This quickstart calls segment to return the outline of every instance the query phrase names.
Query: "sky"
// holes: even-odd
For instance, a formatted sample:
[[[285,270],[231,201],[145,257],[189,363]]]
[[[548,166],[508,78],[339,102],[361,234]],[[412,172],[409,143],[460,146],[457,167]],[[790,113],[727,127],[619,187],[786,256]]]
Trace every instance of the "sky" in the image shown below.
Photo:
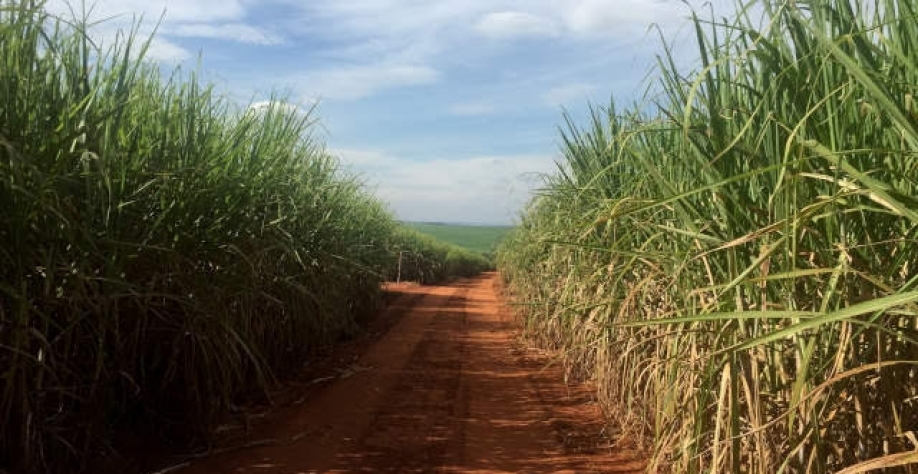
[[[317,134],[350,172],[358,174],[401,220],[510,225],[541,182],[540,174],[553,172],[561,155],[558,130],[566,110],[578,122],[586,124],[589,104],[607,105],[613,96],[620,106],[640,100],[661,47],[659,31],[678,46],[692,40],[687,20],[691,10],[682,0],[96,0],[86,0],[92,19],[102,20],[94,34],[109,38],[136,18],[143,17],[142,33],[148,34],[159,24],[148,57],[166,67],[197,68],[224,93],[241,105],[262,102],[277,92],[304,111],[316,106]],[[718,17],[727,12],[732,0],[689,1],[696,9],[712,6]],[[69,12],[64,0],[49,0],[48,9],[58,14]]]

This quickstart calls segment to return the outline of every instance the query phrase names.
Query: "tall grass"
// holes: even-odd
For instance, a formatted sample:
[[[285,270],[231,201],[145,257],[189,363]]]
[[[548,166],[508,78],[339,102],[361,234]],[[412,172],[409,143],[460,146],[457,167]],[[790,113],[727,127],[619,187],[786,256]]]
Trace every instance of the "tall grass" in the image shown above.
[[[564,163],[524,214],[521,225],[502,247],[498,263],[519,301],[525,303],[528,328],[546,343],[564,348],[570,369],[598,380],[600,400],[630,438],[644,441],[651,452],[648,469],[681,472],[861,472],[884,467],[890,472],[915,472],[918,386],[918,244],[918,18],[913,1],[812,1],[759,1],[738,5],[738,14],[728,19],[693,17],[699,61],[691,71],[679,70],[669,48],[660,56],[653,100],[620,111],[613,106],[594,110],[589,127],[579,128],[571,119],[562,131]]]
[[[239,109],[189,71],[163,76],[159,67],[142,59],[149,44],[128,31],[103,50],[90,39],[85,21],[51,18],[36,1],[0,1],[0,446],[0,467],[28,472],[81,471],[112,448],[116,433],[144,428],[178,444],[203,439],[236,400],[296,370],[315,349],[356,330],[362,320],[378,308],[381,281],[396,263],[395,243],[402,231],[387,209],[339,167],[312,135],[313,116],[283,105]]]

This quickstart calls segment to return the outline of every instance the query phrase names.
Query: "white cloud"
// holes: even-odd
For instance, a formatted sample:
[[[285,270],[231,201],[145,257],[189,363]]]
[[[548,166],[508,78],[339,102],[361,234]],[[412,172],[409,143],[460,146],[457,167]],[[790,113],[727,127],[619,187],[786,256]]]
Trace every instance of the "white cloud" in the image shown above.
[[[451,115],[462,116],[482,116],[494,114],[496,112],[496,108],[492,104],[481,102],[471,102],[465,103],[455,104],[449,107],[448,111]]]
[[[476,31],[486,36],[498,38],[505,37],[536,36],[555,36],[559,34],[558,25],[550,19],[530,13],[513,11],[490,13],[483,16],[475,26]]]
[[[588,100],[591,94],[598,90],[598,86],[594,84],[578,83],[572,83],[554,87],[545,92],[542,96],[542,101],[547,105],[553,106],[564,105],[579,105],[574,102],[584,102]]]
[[[157,37],[153,39],[147,52],[146,58],[154,61],[158,61],[166,63],[177,63],[189,59],[192,55],[189,51],[174,43],[162,38]]]
[[[208,50],[208,57],[233,62],[236,58],[233,42],[269,45],[285,42],[302,48],[303,58],[288,55],[271,70],[255,70],[241,57],[237,69],[226,74],[237,88],[240,75],[254,89],[286,86],[304,104],[316,98],[335,101],[354,101],[399,88],[443,83],[444,89],[427,88],[408,104],[414,109],[395,108],[373,136],[385,136],[384,140],[414,140],[417,154],[426,142],[444,141],[430,147],[432,156],[443,142],[458,142],[464,134],[476,133],[476,150],[491,141],[509,154],[518,142],[521,150],[544,149],[545,155],[503,155],[417,161],[402,160],[379,151],[344,149],[335,151],[365,177],[404,219],[509,222],[537,184],[531,172],[554,172],[551,146],[539,126],[549,107],[582,105],[596,94],[608,94],[615,81],[630,81],[635,74],[623,70],[632,56],[644,56],[642,42],[657,44],[655,35],[645,34],[650,23],[660,24],[668,38],[690,11],[680,0],[468,0],[456,1],[371,0],[87,0],[97,4],[93,19],[122,15],[105,24],[128,25],[135,14],[144,14],[147,33],[167,11],[149,57],[166,62],[187,60],[197,48],[191,38],[227,39],[224,49]],[[524,118],[507,127],[499,125],[458,130],[418,129],[419,107],[456,116],[482,116],[499,112],[518,113]],[[333,136],[346,138],[337,144],[347,146],[348,127],[360,130],[360,120],[347,120],[366,111],[360,101],[340,105],[343,126],[330,129]],[[522,37],[552,37],[551,52],[520,47],[526,44],[492,40]],[[688,0],[696,7],[707,1],[714,3],[719,17],[732,10],[727,0]],[[290,61],[306,64],[306,69],[286,70]],[[351,140],[367,147],[377,146],[362,137]],[[60,13],[65,0],[49,0]],[[508,134],[517,137],[509,145]]]
[[[319,99],[344,100],[354,100],[363,98],[383,90],[409,86],[429,84],[437,81],[440,76],[440,72],[428,66],[412,65],[403,65],[375,64],[377,65],[340,67],[317,72],[304,74],[296,78],[297,88],[307,100]]]
[[[668,23],[673,17],[685,12],[680,2],[670,2],[655,0],[615,0],[614,2],[605,0],[576,0],[568,2],[562,15],[567,28],[576,33],[585,34],[617,34],[630,33],[637,29],[646,29],[651,23]]]
[[[168,0],[99,0],[87,1],[85,12],[79,1],[67,0],[49,0],[46,7],[49,12],[67,20],[75,16],[81,19],[85,14],[93,25],[92,37],[104,45],[112,44],[119,31],[127,31],[139,22],[138,40],[143,41],[150,37],[156,28],[156,34],[151,43],[147,58],[168,63],[177,63],[193,57],[193,53],[178,43],[175,38],[186,37],[211,38],[266,45],[281,43],[280,37],[239,21],[247,16],[246,7],[238,0],[198,0],[190,1]]]
[[[414,0],[313,0],[309,2],[301,2],[290,0],[291,4],[299,6],[303,13],[302,21],[309,23],[311,27],[320,29],[330,36],[347,36],[355,32],[364,33],[373,38],[392,37],[443,35],[445,26],[466,23],[468,19],[492,9],[491,2],[480,0],[421,2]]]
[[[164,29],[163,33],[172,36],[206,38],[229,40],[244,43],[264,45],[274,45],[283,43],[282,38],[278,35],[268,32],[256,27],[241,23],[212,24],[200,23],[187,23]]]
[[[309,2],[298,2],[294,0],[272,0],[299,6],[303,14],[297,21],[307,24],[310,30],[317,30],[328,36],[340,38],[352,37],[375,41],[385,38],[411,39],[405,43],[425,42],[443,44],[462,34],[462,25],[473,25],[473,31],[492,37],[535,35],[578,36],[601,36],[629,34],[645,31],[650,24],[670,25],[689,16],[690,8],[680,0],[567,0],[560,2],[553,0],[475,0],[428,2],[413,0],[313,0]],[[688,0],[695,8],[712,3],[718,12],[733,11],[733,0]]]
[[[278,110],[286,114],[296,114],[302,116],[308,116],[312,115],[315,109],[315,104],[307,105],[300,105],[288,102],[276,100],[264,100],[251,103],[246,110],[255,114],[260,114],[274,110]]]
[[[332,153],[339,157],[356,172],[362,174],[370,186],[376,188],[376,195],[388,202],[399,218],[406,220],[481,223],[511,223],[517,216],[519,211],[541,184],[538,174],[555,171],[554,159],[547,155],[504,155],[422,161],[402,160],[378,151],[346,149],[332,149]]]
[[[117,22],[130,22],[134,16],[143,16],[145,21],[155,23],[165,13],[165,21],[170,22],[187,22],[206,23],[216,21],[228,21],[242,18],[245,14],[245,7],[237,0],[195,0],[191,1],[175,0],[97,0],[86,2],[87,9],[91,10],[91,19],[110,19]],[[47,7],[49,11],[69,17],[68,0],[49,0]],[[70,0],[76,13],[80,15],[82,11],[79,1]]]
[[[574,34],[585,35],[623,37],[636,34],[644,34],[652,24],[660,27],[667,36],[673,34],[678,26],[685,25],[685,20],[690,17],[692,9],[697,9],[703,18],[707,17],[712,5],[718,18],[733,13],[735,6],[735,0],[689,0],[687,4],[680,0],[568,0],[560,14],[565,27]]]

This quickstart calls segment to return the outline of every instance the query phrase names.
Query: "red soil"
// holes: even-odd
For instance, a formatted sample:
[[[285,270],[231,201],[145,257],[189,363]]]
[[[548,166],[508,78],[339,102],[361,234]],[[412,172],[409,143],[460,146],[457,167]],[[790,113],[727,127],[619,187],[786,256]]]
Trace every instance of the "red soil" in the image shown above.
[[[342,349],[351,363],[339,363],[337,368],[300,385],[291,402],[262,418],[243,438],[226,439],[214,454],[183,465],[178,471],[186,474],[221,473],[302,474],[325,472],[461,472],[465,473],[542,472],[640,472],[643,465],[632,452],[612,447],[604,435],[600,410],[590,397],[591,390],[585,385],[564,385],[562,370],[539,352],[519,345],[511,312],[500,302],[496,289],[496,275],[490,274],[440,287],[392,286],[393,301],[376,323],[383,333],[373,341],[365,338],[362,345]]]

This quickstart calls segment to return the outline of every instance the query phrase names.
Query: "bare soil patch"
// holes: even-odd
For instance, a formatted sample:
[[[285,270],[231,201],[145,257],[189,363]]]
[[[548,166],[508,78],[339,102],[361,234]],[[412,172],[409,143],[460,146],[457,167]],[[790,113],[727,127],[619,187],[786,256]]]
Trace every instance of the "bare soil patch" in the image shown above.
[[[549,472],[641,472],[643,464],[633,452],[613,447],[614,440],[606,436],[599,407],[592,400],[590,387],[581,384],[565,385],[561,368],[551,364],[545,354],[520,346],[510,312],[501,303],[495,289],[496,274],[489,274],[443,286],[426,287],[403,285],[390,287],[393,302],[374,324],[377,336],[368,336],[340,349],[339,353],[286,390],[280,407],[268,413],[248,413],[246,427],[232,427],[208,453],[178,465],[173,472],[292,474],[360,472],[454,472],[458,473]]]

